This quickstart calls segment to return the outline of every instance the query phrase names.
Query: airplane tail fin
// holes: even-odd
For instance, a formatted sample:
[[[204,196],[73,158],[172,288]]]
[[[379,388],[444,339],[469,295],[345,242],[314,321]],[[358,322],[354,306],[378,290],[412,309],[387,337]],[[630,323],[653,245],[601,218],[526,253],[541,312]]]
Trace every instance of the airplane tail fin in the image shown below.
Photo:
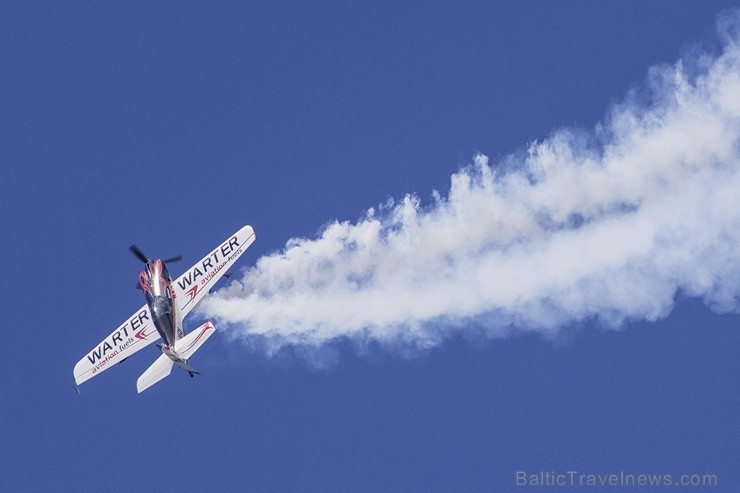
[[[165,354],[161,354],[155,361],[139,378],[137,381],[137,391],[140,393],[169,375],[173,366],[174,361]]]
[[[175,361],[175,364],[182,369],[189,373],[189,374],[192,378],[195,374],[200,375],[200,373],[192,367],[189,365],[187,360],[178,360],[180,361]]]

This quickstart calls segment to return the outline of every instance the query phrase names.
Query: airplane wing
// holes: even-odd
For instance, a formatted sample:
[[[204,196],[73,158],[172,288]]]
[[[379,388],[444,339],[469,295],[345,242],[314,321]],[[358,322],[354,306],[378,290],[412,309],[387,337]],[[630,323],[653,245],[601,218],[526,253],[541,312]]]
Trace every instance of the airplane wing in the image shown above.
[[[248,225],[242,228],[216,248],[174,281],[174,296],[177,300],[177,305],[180,311],[180,321],[189,313],[227,271],[230,266],[242,255],[255,239],[254,229]]]
[[[158,340],[160,337],[153,323],[148,305],[145,305],[137,311],[127,320],[77,363],[74,368],[75,385],[78,385],[125,359],[141,349]]]

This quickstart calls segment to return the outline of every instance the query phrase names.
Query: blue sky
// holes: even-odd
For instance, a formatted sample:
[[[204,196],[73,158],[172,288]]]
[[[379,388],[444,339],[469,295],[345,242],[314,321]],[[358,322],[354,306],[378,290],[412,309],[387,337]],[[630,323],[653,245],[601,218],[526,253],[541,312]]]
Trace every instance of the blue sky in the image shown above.
[[[515,487],[516,472],[716,474],[720,491],[735,491],[740,483],[737,302],[737,242],[736,214],[734,195],[702,189],[737,174],[737,116],[709,154],[716,168],[693,164],[702,179],[668,182],[660,198],[629,183],[612,205],[601,192],[564,210],[566,199],[584,191],[552,170],[534,173],[544,162],[563,167],[560,143],[580,163],[593,152],[631,141],[621,118],[635,108],[673,115],[660,82],[682,58],[689,87],[704,69],[702,52],[714,60],[729,49],[717,32],[717,15],[735,2],[655,2],[640,5],[615,2],[379,3],[368,5],[334,3],[188,4],[6,5],[0,17],[3,75],[0,81],[2,188],[5,340],[0,349],[4,395],[0,409],[0,489],[9,491],[165,489],[283,491],[512,491],[544,488]],[[527,175],[533,184],[557,183],[542,201],[551,223],[542,230],[551,254],[564,241],[560,230],[580,232],[640,210],[658,211],[635,224],[649,228],[672,205],[688,204],[697,214],[666,216],[686,250],[655,249],[621,269],[554,273],[544,288],[516,269],[491,291],[455,289],[491,258],[436,251],[430,243],[401,256],[388,235],[411,231],[408,221],[394,222],[395,213],[450,225],[433,192],[452,205],[451,175],[479,180],[481,155],[502,183]],[[151,256],[183,255],[184,263],[172,267],[175,276],[244,224],[254,225],[258,240],[239,261],[238,272],[263,262],[234,289],[204,310],[216,318],[217,332],[191,361],[204,375],[191,380],[180,371],[138,396],[135,380],[158,355],[153,347],[81,386],[81,398],[71,389],[73,365],[143,303],[135,284],[141,265],[126,249],[134,242]],[[339,292],[321,290],[317,276],[347,267],[330,257],[317,264],[311,255],[325,253],[326,226],[336,220],[343,239],[360,230],[375,207],[386,249],[362,274],[394,270],[384,299],[361,282],[345,312],[307,309],[290,323],[281,318],[307,294],[316,308]],[[410,257],[471,267],[449,273],[450,286],[422,276],[425,286],[442,286],[453,302],[448,308],[421,285],[405,283],[423,272],[405,268]],[[542,195],[501,184],[506,206],[534,204]],[[307,263],[278,263],[289,239],[305,250]],[[478,251],[504,255],[495,240],[484,235]],[[537,268],[564,265],[581,255],[577,249]],[[687,240],[680,223],[707,226]],[[488,216],[482,213],[462,228],[465,235]],[[677,139],[684,155],[692,154],[692,139]],[[405,194],[418,196],[418,206],[402,207]],[[268,283],[286,273],[291,286]],[[501,301],[518,292],[518,306]],[[363,311],[380,298],[382,309]],[[664,160],[670,171],[685,164]],[[729,141],[728,160],[718,148]]]

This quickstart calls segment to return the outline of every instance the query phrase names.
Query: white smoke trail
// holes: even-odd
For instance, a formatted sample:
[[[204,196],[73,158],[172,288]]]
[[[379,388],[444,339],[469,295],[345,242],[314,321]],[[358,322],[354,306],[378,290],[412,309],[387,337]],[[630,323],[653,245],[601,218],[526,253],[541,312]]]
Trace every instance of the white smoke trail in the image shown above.
[[[438,344],[450,331],[481,330],[491,337],[524,330],[553,333],[565,325],[589,319],[617,326],[628,320],[656,320],[670,313],[677,293],[702,298],[713,310],[737,312],[740,293],[740,53],[737,34],[740,16],[736,10],[725,21],[723,52],[716,57],[700,56],[694,74],[688,74],[682,63],[650,69],[650,103],[640,105],[634,96],[611,110],[608,121],[587,134],[564,130],[530,146],[526,156],[513,155],[491,167],[486,156],[476,155],[473,164],[453,175],[447,197],[434,192],[432,204],[424,207],[414,195],[369,211],[358,223],[333,222],[315,239],[291,239],[282,252],[261,258],[240,280],[205,301],[199,310],[237,338],[262,345],[271,353],[286,344],[318,345],[339,337],[393,343],[408,347],[429,347]]]

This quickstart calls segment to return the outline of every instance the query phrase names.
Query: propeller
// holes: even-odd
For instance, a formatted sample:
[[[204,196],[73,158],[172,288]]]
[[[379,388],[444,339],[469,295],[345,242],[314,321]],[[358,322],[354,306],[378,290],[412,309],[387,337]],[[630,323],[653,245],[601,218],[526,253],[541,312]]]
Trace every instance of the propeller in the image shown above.
[[[150,259],[144,254],[142,250],[138,248],[134,243],[128,248],[138,259],[144,263],[148,263],[151,259]],[[161,261],[164,263],[169,263],[178,262],[182,260],[182,256],[178,255]]]
[[[130,251],[140,260],[145,263],[149,263],[149,258],[134,244],[132,244],[129,248]]]

